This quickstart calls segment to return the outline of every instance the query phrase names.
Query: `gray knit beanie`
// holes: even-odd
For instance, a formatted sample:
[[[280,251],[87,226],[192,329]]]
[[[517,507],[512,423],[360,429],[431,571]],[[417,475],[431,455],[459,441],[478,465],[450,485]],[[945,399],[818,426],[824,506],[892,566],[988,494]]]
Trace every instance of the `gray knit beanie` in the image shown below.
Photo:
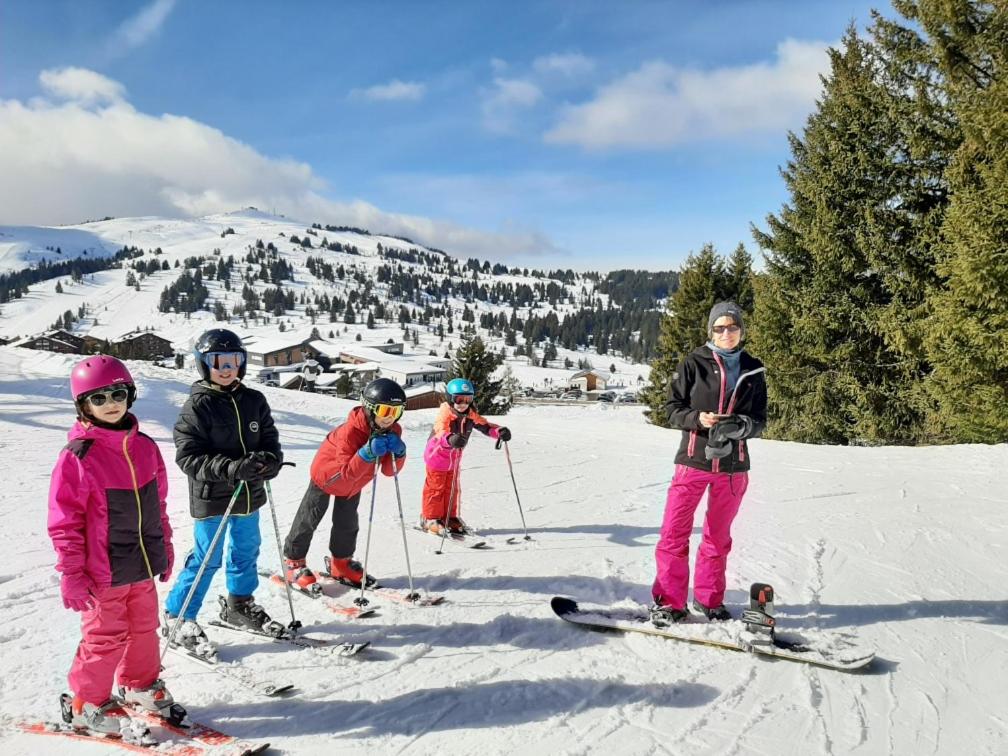
[[[722,301],[714,304],[710,311],[708,322],[708,337],[713,337],[713,324],[720,318],[726,316],[731,317],[738,326],[744,331],[744,324],[742,310],[735,302],[729,301]]]

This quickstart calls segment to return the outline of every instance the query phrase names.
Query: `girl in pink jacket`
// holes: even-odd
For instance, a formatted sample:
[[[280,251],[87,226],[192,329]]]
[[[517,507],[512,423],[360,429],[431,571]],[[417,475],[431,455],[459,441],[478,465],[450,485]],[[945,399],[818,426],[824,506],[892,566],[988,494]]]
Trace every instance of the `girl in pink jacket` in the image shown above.
[[[81,638],[67,679],[74,698],[64,697],[64,715],[74,727],[116,737],[132,726],[123,705],[135,705],[166,716],[174,701],[159,678],[158,598],[153,577],[168,580],[173,566],[172,532],[166,512],[167,480],[165,465],[155,442],[139,431],[137,419],[128,411],[137,396],[133,380],[125,364],[112,357],[97,355],[83,360],[72,368],[70,385],[78,416],[52,474],[48,508],[48,532],[55,548],[64,607],[81,613]],[[119,700],[112,695],[113,682],[119,683]]]

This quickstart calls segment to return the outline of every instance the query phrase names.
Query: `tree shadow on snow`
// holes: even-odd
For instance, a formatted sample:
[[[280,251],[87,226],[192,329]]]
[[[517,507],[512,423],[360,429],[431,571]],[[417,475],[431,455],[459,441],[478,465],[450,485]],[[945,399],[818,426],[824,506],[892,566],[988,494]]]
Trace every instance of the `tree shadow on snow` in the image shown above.
[[[328,701],[285,700],[282,707],[269,702],[213,707],[214,717],[241,719],[251,727],[242,736],[265,738],[281,734],[293,736],[324,734],[345,738],[397,735],[416,737],[430,732],[477,728],[499,728],[546,720],[558,716],[567,717],[587,711],[639,703],[665,708],[703,707],[716,699],[720,692],[714,687],[698,683],[657,682],[649,685],[635,685],[603,679],[554,678],[531,681],[511,680],[483,683],[462,683],[455,686],[411,691],[384,700]]]
[[[946,618],[977,622],[981,624],[1008,625],[1008,600],[965,600],[919,600],[898,604],[861,604],[847,605],[825,604],[804,605],[778,604],[777,613],[781,620],[781,629],[786,629],[789,624],[795,625],[800,621],[807,626],[830,628],[908,621],[919,619]]]
[[[556,527],[533,527],[528,530],[536,546],[548,549],[551,545],[564,546],[565,541],[540,540],[539,535],[552,533],[563,534],[581,534],[604,535],[609,543],[627,546],[641,546],[654,547],[658,540],[661,522],[657,521],[653,526],[636,526],[613,524],[591,524]],[[521,528],[478,528],[480,535],[506,537],[525,535]],[[693,528],[693,534],[702,534],[702,528]]]
[[[628,581],[616,576],[598,577],[571,575],[516,576],[496,574],[460,576],[450,573],[445,575],[427,576],[415,580],[415,587],[423,592],[444,593],[452,603],[466,604],[465,596],[456,595],[455,591],[516,591],[552,597],[558,595],[569,596],[588,603],[608,604],[629,598],[643,604],[651,603],[651,586]],[[408,583],[405,576],[382,578],[382,586],[405,591]],[[381,603],[378,596],[376,602]]]

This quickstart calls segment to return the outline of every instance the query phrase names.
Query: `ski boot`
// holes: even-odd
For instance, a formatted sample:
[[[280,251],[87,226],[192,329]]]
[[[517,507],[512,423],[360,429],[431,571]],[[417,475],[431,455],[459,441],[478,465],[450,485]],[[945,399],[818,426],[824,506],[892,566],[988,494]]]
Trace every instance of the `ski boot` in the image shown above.
[[[85,701],[79,697],[64,693],[60,697],[61,718],[75,730],[81,730],[96,735],[111,738],[120,738],[128,742],[141,745],[151,745],[156,743],[145,726],[134,722],[118,700],[111,698],[103,704],[98,705]]]
[[[326,572],[337,581],[354,588],[360,588],[364,573],[362,565],[352,558],[340,558],[325,556],[325,562]],[[366,575],[365,587],[374,587],[377,583],[377,579],[370,575]]]
[[[170,645],[176,648],[182,648],[192,655],[213,662],[217,662],[217,647],[207,636],[200,625],[194,620],[184,619],[180,625]],[[177,619],[164,610],[162,617],[163,621],[161,631],[163,637],[168,638]]]
[[[128,706],[132,706],[155,714],[163,718],[171,724],[178,727],[188,727],[187,713],[184,707],[176,703],[161,679],[156,679],[148,688],[131,688],[119,687],[119,697]]]
[[[436,535],[443,535],[446,526],[444,521],[439,519],[421,519],[420,528],[423,530]]]
[[[745,623],[746,630],[754,636],[753,643],[766,644],[773,644],[775,628],[774,607],[774,592],[771,585],[760,583],[753,583],[750,589],[750,607],[743,611],[741,618]]]
[[[220,619],[225,623],[242,629],[246,629],[265,634],[278,638],[287,636],[288,632],[284,625],[271,619],[262,606],[255,603],[253,596],[236,596],[230,593],[227,598],[219,597],[220,609]]]
[[[307,592],[314,593],[319,590],[315,574],[307,567],[305,559],[292,559],[284,557],[285,579],[294,588]]]
[[[675,608],[664,605],[656,601],[649,609],[650,617],[652,624],[656,627],[661,628],[680,623],[687,622],[690,615],[686,608]]]
[[[698,600],[694,599],[693,604],[693,608],[698,612],[702,614],[710,621],[730,621],[732,616],[728,609],[722,604],[716,607],[707,607],[700,603]]]
[[[469,535],[473,533],[472,529],[468,527],[468,526],[461,518],[453,516],[449,518],[447,523],[449,531],[452,534]]]

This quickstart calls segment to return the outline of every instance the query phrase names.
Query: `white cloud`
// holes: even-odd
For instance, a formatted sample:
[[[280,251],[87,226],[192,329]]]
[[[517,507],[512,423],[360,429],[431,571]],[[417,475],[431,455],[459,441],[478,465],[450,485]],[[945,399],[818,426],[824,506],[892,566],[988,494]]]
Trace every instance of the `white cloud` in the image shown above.
[[[125,89],[120,83],[88,69],[68,67],[59,69],[50,69],[40,73],[40,83],[45,91],[58,99],[69,100],[83,104],[111,103],[122,100],[125,95]]]
[[[589,73],[594,70],[595,64],[591,59],[583,55],[574,53],[554,54],[537,58],[533,62],[533,69],[542,74],[552,74],[557,73],[567,77],[576,77]]]
[[[632,73],[601,88],[591,102],[566,107],[555,126],[544,135],[545,141],[558,144],[574,144],[590,149],[625,148],[659,149],[687,142],[715,138],[735,138],[756,133],[777,132],[794,127],[810,110],[821,88],[819,74],[828,71],[827,43],[790,40],[779,43],[775,61],[706,71],[676,68],[662,61],[648,62]]]
[[[415,82],[405,82],[395,79],[387,83],[362,89],[353,89],[350,97],[374,101],[417,101],[423,98],[426,88],[424,84]]]
[[[132,49],[142,45],[159,30],[175,6],[176,0],[156,0],[121,24],[114,33],[110,46],[116,48],[123,46]]]
[[[47,91],[61,98],[57,101],[39,98],[27,104],[17,100],[0,100],[0,224],[68,224],[102,216],[197,216],[228,211],[247,206],[267,207],[304,220],[364,227],[378,233],[393,233],[461,255],[508,256],[556,252],[555,246],[542,235],[528,231],[481,231],[438,220],[388,213],[364,201],[334,202],[321,194],[329,188],[305,163],[271,158],[209,126],[189,118],[168,114],[156,116],[138,112],[122,98],[123,88],[118,83],[82,68],[44,72],[40,77]]]
[[[535,83],[522,79],[507,79],[498,77],[494,79],[493,87],[483,93],[482,109],[484,126],[490,131],[498,133],[510,133],[520,113],[537,104],[544,97],[541,90]]]

